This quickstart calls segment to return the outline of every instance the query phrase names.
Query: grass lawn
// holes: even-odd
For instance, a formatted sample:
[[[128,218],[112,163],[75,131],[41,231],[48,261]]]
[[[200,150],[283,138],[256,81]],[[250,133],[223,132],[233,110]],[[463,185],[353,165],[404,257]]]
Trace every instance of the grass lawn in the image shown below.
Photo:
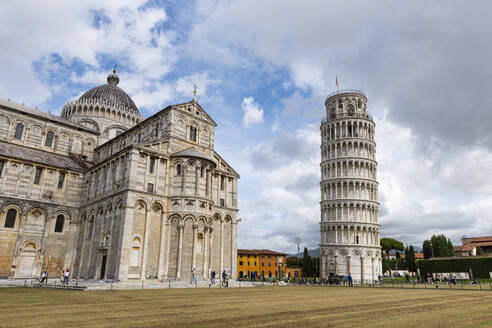
[[[0,288],[0,327],[213,327],[394,327],[492,327],[492,291],[416,289],[288,286],[282,287],[233,288],[225,289],[180,289],[109,291],[74,291],[20,288]]]

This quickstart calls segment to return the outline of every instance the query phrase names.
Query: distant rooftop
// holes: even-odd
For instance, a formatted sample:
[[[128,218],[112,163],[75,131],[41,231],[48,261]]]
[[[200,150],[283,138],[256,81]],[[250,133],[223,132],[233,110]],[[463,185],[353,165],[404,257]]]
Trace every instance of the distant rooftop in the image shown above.
[[[255,255],[287,255],[284,253],[278,252],[266,249],[238,249],[237,252],[238,254]]]

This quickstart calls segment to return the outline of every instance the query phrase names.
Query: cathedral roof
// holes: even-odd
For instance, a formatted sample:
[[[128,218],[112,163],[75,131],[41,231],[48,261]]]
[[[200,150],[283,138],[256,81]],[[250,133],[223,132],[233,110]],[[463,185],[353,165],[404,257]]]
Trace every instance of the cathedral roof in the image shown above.
[[[194,148],[191,147],[186,149],[172,154],[171,156],[174,157],[192,157],[205,159],[214,163],[216,163],[216,161],[212,158],[205,155],[201,153],[197,150]]]
[[[141,117],[141,115],[137,107],[133,101],[126,92],[117,86],[119,82],[119,77],[116,73],[116,69],[114,69],[112,73],[107,76],[107,83],[93,88],[83,94],[78,100],[87,100],[98,101],[103,102],[116,107],[121,107],[126,109],[136,115]]]
[[[26,105],[13,102],[14,101],[0,99],[0,108],[5,108],[9,110],[13,110],[30,116],[59,123],[66,126],[95,134],[98,132],[87,127],[77,124],[57,115],[51,114],[38,109],[32,108]]]
[[[27,160],[35,163],[39,163],[51,166],[74,171],[82,171],[86,168],[79,163],[75,160],[69,157],[44,151],[23,146],[4,142],[0,140],[0,156],[15,158],[22,160]]]

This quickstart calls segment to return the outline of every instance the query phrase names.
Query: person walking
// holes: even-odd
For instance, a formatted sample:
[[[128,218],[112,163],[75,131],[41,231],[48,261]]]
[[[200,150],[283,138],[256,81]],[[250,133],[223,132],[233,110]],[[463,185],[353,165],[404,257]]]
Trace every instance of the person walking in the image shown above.
[[[47,284],[48,280],[48,272],[46,269],[44,272],[43,270],[41,282],[39,283],[43,284],[43,283]]]
[[[224,287],[228,287],[228,285],[227,274],[225,270],[223,270],[222,275],[222,284]]]
[[[197,286],[197,282],[195,269],[194,267],[191,271],[191,277],[190,284],[191,286],[194,282],[195,286]]]
[[[210,280],[209,287],[210,287],[215,284],[215,272],[213,268],[212,268],[210,276]]]
[[[69,280],[70,272],[68,268],[67,268],[65,272],[64,273],[64,280],[63,284],[66,285],[70,284],[69,283]]]

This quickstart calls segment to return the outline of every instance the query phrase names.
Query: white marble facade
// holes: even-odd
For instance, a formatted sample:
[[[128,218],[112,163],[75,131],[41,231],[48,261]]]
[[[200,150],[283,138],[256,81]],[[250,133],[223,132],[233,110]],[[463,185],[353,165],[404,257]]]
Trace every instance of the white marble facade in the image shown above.
[[[326,279],[330,277],[351,275],[355,283],[373,283],[381,272],[380,226],[378,220],[379,209],[375,133],[375,124],[371,116],[366,113],[367,99],[364,93],[356,90],[344,90],[335,92],[326,98],[325,104],[327,117],[321,122],[321,220],[320,225],[321,277]]]
[[[45,269],[57,276],[68,267],[74,278],[104,280],[170,280],[188,279],[194,267],[199,278],[207,278],[211,270],[236,275],[237,193],[238,174],[214,149],[214,131],[216,124],[196,100],[166,107],[145,120],[127,94],[117,86],[119,78],[115,71],[108,76],[108,83],[94,88],[64,106],[61,117],[9,101],[0,100],[0,276],[15,278],[36,277]]]

